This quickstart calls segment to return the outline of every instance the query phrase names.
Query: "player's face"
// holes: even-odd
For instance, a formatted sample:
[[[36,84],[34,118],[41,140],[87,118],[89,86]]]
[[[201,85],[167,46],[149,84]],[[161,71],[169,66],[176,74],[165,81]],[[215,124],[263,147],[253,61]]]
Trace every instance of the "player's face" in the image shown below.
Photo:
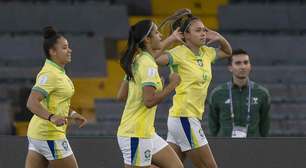
[[[239,54],[241,55],[236,55],[232,57],[232,63],[229,67],[229,69],[235,77],[239,78],[240,79],[244,79],[248,77],[251,70],[251,66],[249,58],[249,56],[245,54]]]
[[[156,24],[152,23],[154,24],[149,38],[150,40],[151,46],[153,50],[157,50],[161,49],[161,40],[162,42],[161,34],[158,30]]]
[[[58,61],[58,63],[63,65],[67,64],[71,62],[71,55],[72,51],[69,47],[69,45],[68,40],[63,37],[59,37],[61,38],[57,39],[57,43],[54,46],[52,50],[54,58]]]
[[[197,19],[192,21],[190,27],[189,26],[189,31],[186,31],[184,34],[185,40],[187,43],[191,43],[192,45],[200,47],[201,46],[205,44],[206,40],[206,36],[207,30],[205,26],[204,25],[201,20],[200,20]]]

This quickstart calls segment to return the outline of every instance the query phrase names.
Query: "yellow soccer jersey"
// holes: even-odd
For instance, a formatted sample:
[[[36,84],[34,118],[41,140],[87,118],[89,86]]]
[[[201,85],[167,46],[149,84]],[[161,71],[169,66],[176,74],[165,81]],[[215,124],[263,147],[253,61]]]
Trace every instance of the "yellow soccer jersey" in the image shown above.
[[[214,61],[216,57],[216,53],[215,48],[205,46],[201,46],[199,55],[197,56],[188,48],[184,45],[180,45],[168,51],[169,53],[169,63],[171,66],[173,71],[177,72],[181,78],[181,83],[177,86],[175,95],[173,98],[173,106],[171,107],[169,115],[173,117],[195,117],[201,120],[204,112],[205,101],[207,94],[208,87],[212,78],[211,65]]]
[[[158,92],[162,90],[162,83],[158,73],[158,67],[153,57],[149,53],[145,52],[141,52],[141,53],[137,55],[135,60],[133,64],[134,81],[129,81],[129,85],[128,96],[127,100],[117,135],[125,137],[133,137],[148,138],[152,138],[155,132],[154,125],[155,114],[157,106],[151,108],[147,108],[144,104],[143,99],[143,86],[154,86]]]
[[[43,107],[53,114],[61,116],[68,116],[70,104],[70,100],[74,93],[74,87],[72,82],[66,74],[64,69],[52,61],[47,59],[42,69],[37,76],[35,85],[31,90],[41,93],[44,97],[41,103]],[[41,140],[59,140],[65,138],[66,130],[67,125],[61,126],[56,126],[51,122],[34,115],[31,120],[28,129],[27,135],[31,138]]]

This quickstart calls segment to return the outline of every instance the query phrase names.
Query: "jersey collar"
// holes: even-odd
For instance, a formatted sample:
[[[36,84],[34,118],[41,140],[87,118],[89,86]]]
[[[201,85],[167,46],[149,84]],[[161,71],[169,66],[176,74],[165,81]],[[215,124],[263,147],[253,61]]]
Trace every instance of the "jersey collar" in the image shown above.
[[[65,72],[65,69],[60,66],[51,60],[50,59],[46,59],[46,62],[45,63],[50,65],[54,67],[62,72],[66,73]]]
[[[199,48],[199,55],[196,55],[191,51],[192,50],[185,45],[182,45],[183,47],[186,51],[186,52],[190,53],[187,55],[190,55],[194,58],[200,58],[198,57],[202,58],[204,54],[203,50],[202,52],[202,47]]]

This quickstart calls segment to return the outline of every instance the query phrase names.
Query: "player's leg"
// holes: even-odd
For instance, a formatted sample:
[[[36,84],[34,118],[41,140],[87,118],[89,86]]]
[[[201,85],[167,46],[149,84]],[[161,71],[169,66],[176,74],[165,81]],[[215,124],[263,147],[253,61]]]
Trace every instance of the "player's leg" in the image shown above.
[[[78,165],[75,157],[74,154],[71,155],[62,159],[51,160],[50,163],[51,167],[54,168],[64,168],[62,167],[69,168],[78,168]]]
[[[41,148],[43,148],[44,142],[45,141],[39,141],[33,140],[30,138],[28,138],[28,152],[26,158],[25,164],[25,168],[47,168],[49,163],[48,161],[41,151],[42,151]]]
[[[186,154],[187,157],[190,158],[194,165],[198,168],[216,168],[217,166],[216,162],[214,158],[205,135],[202,129],[200,121],[196,118],[185,118],[181,120],[181,121],[184,128],[184,132],[188,141],[190,145],[189,149],[184,150]]]
[[[172,148],[168,145],[161,150],[155,154],[153,155],[152,162],[153,164],[158,166],[162,168],[182,168],[184,167],[181,161]]]
[[[167,127],[168,125],[167,141],[169,145],[170,145],[182,162],[184,162],[186,156],[185,155],[182,151],[181,148],[180,143],[181,145],[181,132],[178,128],[182,127],[181,126],[180,121],[179,123],[179,118],[169,117],[168,116]]]
[[[187,157],[191,159],[192,163],[198,168],[216,168],[218,167],[212,153],[208,144],[205,145],[200,147],[186,152]]]
[[[156,134],[153,139],[153,153],[152,162],[153,164],[162,168],[183,168],[183,165],[181,161],[174,151],[166,141]]]
[[[27,155],[25,164],[25,168],[47,168],[48,166],[48,160],[42,155],[37,152],[32,150],[28,150],[28,154]]]
[[[181,149],[178,145],[171,142],[168,142],[171,147],[175,152],[182,162],[184,162],[185,158],[186,158],[186,154],[185,153],[181,151]]]
[[[41,150],[44,155],[46,159],[48,159],[50,164],[52,168],[63,168],[61,167],[70,168],[78,168],[78,165],[75,157],[73,153],[69,143],[67,139],[65,138],[66,139],[58,140],[51,140],[43,141],[42,145],[41,146]]]

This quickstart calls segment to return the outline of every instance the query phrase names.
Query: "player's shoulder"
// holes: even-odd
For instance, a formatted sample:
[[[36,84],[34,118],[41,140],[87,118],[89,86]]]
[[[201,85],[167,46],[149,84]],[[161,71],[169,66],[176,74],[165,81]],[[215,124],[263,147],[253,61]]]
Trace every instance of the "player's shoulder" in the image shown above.
[[[145,66],[143,67],[148,66],[157,66],[156,62],[154,58],[151,54],[147,53],[141,53],[136,57],[138,57],[137,60],[137,64],[138,62],[139,66]]]
[[[171,53],[176,53],[174,54],[178,53],[183,52],[186,50],[186,46],[182,45],[177,45],[179,46],[176,46],[168,51]]]

